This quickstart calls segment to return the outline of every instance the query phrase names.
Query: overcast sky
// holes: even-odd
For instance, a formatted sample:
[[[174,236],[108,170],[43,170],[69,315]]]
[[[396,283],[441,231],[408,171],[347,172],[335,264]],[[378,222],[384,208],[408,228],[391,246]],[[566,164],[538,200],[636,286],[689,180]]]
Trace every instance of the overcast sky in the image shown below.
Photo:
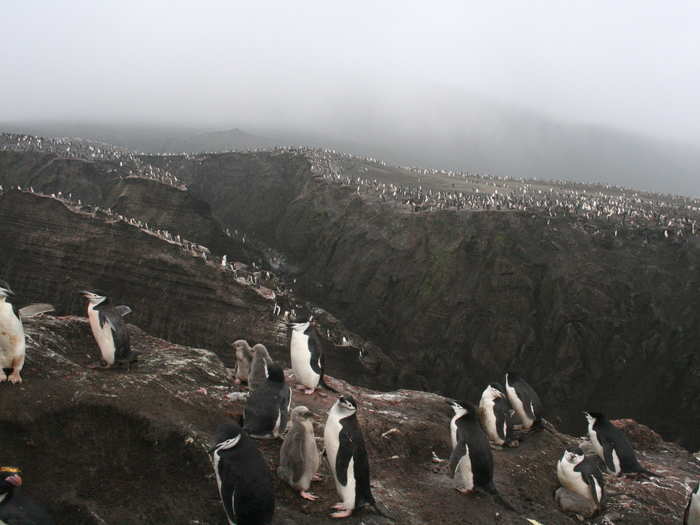
[[[565,121],[603,124],[650,135],[700,144],[700,2],[620,0],[596,1],[390,2],[276,1],[221,2],[129,1],[4,1],[0,2],[0,121],[41,118],[112,119],[233,126],[257,123],[264,125],[299,123],[326,126],[350,108],[354,116],[370,115],[386,104],[403,107],[409,120],[413,100],[423,106],[486,99],[537,111]]]

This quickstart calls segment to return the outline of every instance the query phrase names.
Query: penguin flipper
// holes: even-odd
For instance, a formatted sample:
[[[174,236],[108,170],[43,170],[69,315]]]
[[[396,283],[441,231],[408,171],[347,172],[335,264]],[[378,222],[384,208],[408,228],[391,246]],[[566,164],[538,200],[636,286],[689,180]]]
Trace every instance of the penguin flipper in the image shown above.
[[[466,453],[466,440],[460,439],[457,444],[454,448],[451,454],[448,465],[448,472],[450,477],[454,478],[456,469],[460,461]]]
[[[590,473],[585,473],[585,472],[581,475],[588,486],[592,496],[594,502],[596,507],[600,508],[600,500],[599,500],[596,488],[596,484],[598,481],[594,475]]]
[[[114,309],[117,313],[123,317],[124,317],[131,313],[132,309],[128,306],[124,305],[118,305],[120,306],[115,306]]]
[[[354,453],[354,444],[351,435],[344,427],[339,434],[339,446],[336,459],[336,474],[339,482],[344,486],[346,486],[348,481],[347,475],[350,461],[353,457]]]

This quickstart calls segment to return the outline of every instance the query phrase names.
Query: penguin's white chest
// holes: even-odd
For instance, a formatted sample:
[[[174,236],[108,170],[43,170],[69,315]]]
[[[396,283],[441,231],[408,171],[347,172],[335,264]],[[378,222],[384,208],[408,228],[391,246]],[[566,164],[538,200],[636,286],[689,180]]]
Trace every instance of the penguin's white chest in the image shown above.
[[[688,516],[688,525],[700,525],[700,494],[694,493],[691,497],[691,501]]]
[[[453,448],[453,451],[457,444],[457,429],[456,420],[457,420],[459,416],[455,415],[451,420],[450,426],[451,438],[452,450]]]
[[[474,486],[474,479],[471,460],[470,458],[468,445],[465,442],[465,452],[463,457],[459,461],[455,470],[455,476],[457,480],[458,488],[460,488],[469,491],[473,490]]]
[[[581,475],[574,471],[575,465],[563,459],[557,463],[557,476],[560,483],[563,487],[587,499],[592,500],[592,495],[588,486]]]
[[[480,407],[481,421],[489,440],[499,445],[503,444],[504,440],[499,437],[494,409],[495,404],[493,399],[488,397],[482,397]]]
[[[338,480],[338,474],[336,471],[336,460],[339,448],[339,435],[342,428],[339,419],[330,413],[324,429],[324,444],[329,466],[334,477],[337,491],[347,509],[354,509],[355,503],[355,493],[356,483],[354,473],[354,458],[351,459],[347,468],[347,481],[346,485],[342,485]]]
[[[112,365],[115,361],[115,347],[112,332],[109,323],[105,322],[103,326],[100,326],[99,317],[99,312],[95,310],[91,304],[88,308],[88,317],[91,328],[96,341],[101,352],[102,358],[107,364]]]
[[[12,363],[14,359],[24,355],[25,351],[25,337],[21,320],[15,315],[11,304],[4,301],[0,302],[0,368],[12,368]]]
[[[308,345],[309,337],[299,330],[293,330],[290,345],[290,355],[292,368],[297,381],[308,388],[316,388],[320,380],[320,375],[313,370],[311,366],[311,353]]]
[[[519,397],[515,389],[511,385],[506,384],[506,391],[508,399],[511,405],[515,411],[519,418],[525,429],[529,429],[534,424],[534,419],[530,418],[527,414],[524,407],[523,402]]]

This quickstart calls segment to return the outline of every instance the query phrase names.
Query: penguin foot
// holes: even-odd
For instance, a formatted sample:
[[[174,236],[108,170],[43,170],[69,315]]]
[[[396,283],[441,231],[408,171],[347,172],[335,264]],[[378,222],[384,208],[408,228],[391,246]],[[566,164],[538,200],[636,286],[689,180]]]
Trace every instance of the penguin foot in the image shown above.
[[[234,384],[239,385],[241,384],[241,380],[239,378],[235,378],[234,383]]]
[[[347,510],[347,507],[345,503],[344,502],[340,502],[335,504],[332,506],[332,509],[337,510]]]
[[[13,384],[17,384],[22,382],[22,378],[20,376],[19,372],[13,372],[9,377],[9,382]]]
[[[464,488],[456,488],[456,490],[462,494],[470,494],[474,491]]]
[[[325,398],[328,397],[328,394],[319,390],[318,389],[318,394],[321,398]]]
[[[312,501],[316,501],[319,497],[310,492],[305,491],[301,491],[300,493],[301,497],[307,500]]]
[[[7,377],[3,370],[0,367],[0,383],[7,381]]]
[[[352,510],[343,510],[345,511],[341,511],[330,514],[330,517],[333,518],[339,519],[340,518],[346,518],[352,515]]]
[[[304,385],[300,384],[296,384],[295,387],[295,389],[301,391],[301,390],[305,390],[307,388]]]
[[[303,393],[306,395],[312,395],[315,391],[316,390],[312,388],[310,389],[306,388]]]
[[[321,481],[323,480],[322,476],[321,476],[317,473],[313,475],[311,479],[313,481]]]

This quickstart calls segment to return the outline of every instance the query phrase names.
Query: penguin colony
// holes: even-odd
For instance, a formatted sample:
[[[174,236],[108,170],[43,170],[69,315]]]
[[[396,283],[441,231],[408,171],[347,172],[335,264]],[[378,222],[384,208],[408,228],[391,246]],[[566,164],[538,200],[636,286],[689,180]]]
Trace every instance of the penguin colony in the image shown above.
[[[310,489],[312,482],[321,480],[318,471],[325,456],[340,501],[332,506],[331,518],[345,518],[366,507],[387,518],[394,519],[372,494],[369,458],[357,413],[360,407],[351,395],[340,395],[328,412],[323,433],[324,454],[319,453],[313,427],[314,414],[303,404],[292,408],[291,388],[286,383],[283,369],[274,363],[265,347],[239,339],[232,343],[236,366],[234,378],[237,384],[247,383],[250,393],[240,424],[227,422],[219,427],[210,453],[220,498],[229,524],[248,525],[266,525],[272,523],[275,505],[272,475],[254,440],[284,438],[276,475],[309,502],[319,499]],[[518,374],[507,372],[502,383],[489,383],[484,390],[478,406],[466,401],[448,400],[453,415],[448,428],[452,450],[447,469],[457,491],[466,495],[479,490],[489,494],[506,509],[515,510],[500,494],[494,482],[493,450],[518,446],[528,433],[543,428],[543,406],[535,390]],[[642,467],[626,434],[599,412],[585,412],[590,442],[595,455],[588,456],[579,448],[565,450],[556,467],[557,478],[568,497],[589,503],[599,512],[605,503],[604,470],[614,475],[661,476]],[[123,318],[132,311],[127,305],[113,306],[106,295],[93,291],[82,291],[87,303],[87,315],[102,363],[90,368],[132,367],[139,354],[131,350],[128,332]],[[9,300],[13,293],[8,283],[0,279],[0,382],[20,383],[25,356],[25,337],[22,325],[22,313],[50,311],[50,305],[33,305],[19,311]],[[317,324],[311,317],[306,323],[291,323],[290,356],[297,387],[307,395],[317,393],[319,385],[338,393],[324,382],[324,343]],[[24,496],[19,489],[23,482],[18,466],[0,466],[0,523],[53,524],[52,519],[41,505]],[[700,490],[697,484],[692,490],[684,513],[684,525],[700,525]]]

